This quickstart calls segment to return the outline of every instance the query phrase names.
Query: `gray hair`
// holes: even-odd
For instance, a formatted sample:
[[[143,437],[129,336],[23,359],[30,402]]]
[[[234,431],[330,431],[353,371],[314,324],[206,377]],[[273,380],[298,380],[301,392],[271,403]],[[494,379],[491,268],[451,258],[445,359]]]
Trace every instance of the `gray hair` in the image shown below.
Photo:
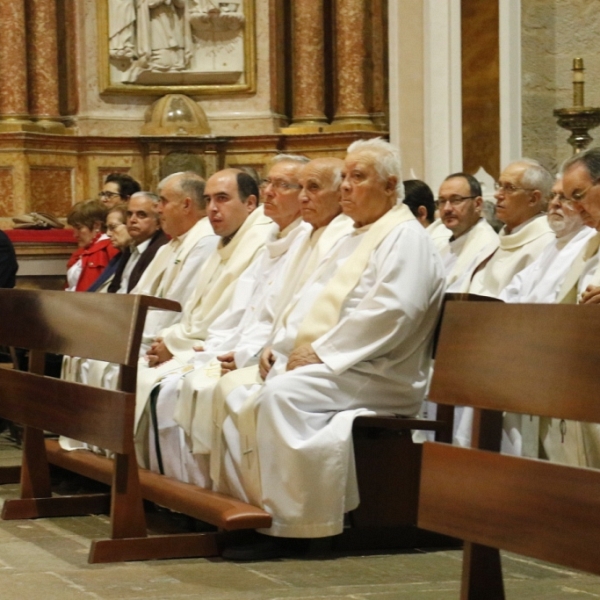
[[[190,197],[198,209],[204,211],[206,208],[206,202],[204,198],[205,180],[199,175],[192,171],[184,171],[171,174],[161,180],[158,186],[159,193],[166,183],[173,180],[177,191],[180,195]]]
[[[156,209],[160,201],[160,197],[152,192],[142,190],[131,195],[130,199],[136,197],[144,197],[148,199],[152,202],[154,208]]]
[[[278,154],[271,160],[271,164],[276,164],[282,162],[293,162],[301,164],[299,165],[304,165],[311,161],[306,157],[301,155],[285,154]]]
[[[359,152],[369,152],[375,154],[379,160],[374,161],[374,166],[378,174],[384,181],[391,177],[396,177],[397,181],[396,190],[398,199],[402,199],[404,195],[404,187],[402,182],[401,161],[399,151],[392,144],[379,137],[374,139],[362,140],[357,140],[350,145],[347,150],[348,154]]]
[[[533,159],[523,158],[511,164],[524,164],[526,167],[521,179],[521,184],[525,187],[530,189],[539,190],[544,201],[547,201],[550,197],[552,188],[554,184],[554,180],[550,172],[537,161]]]
[[[596,180],[600,179],[600,147],[594,147],[571,157],[564,162],[561,168],[562,173],[574,166],[578,164],[581,164],[585,166],[592,180]]]

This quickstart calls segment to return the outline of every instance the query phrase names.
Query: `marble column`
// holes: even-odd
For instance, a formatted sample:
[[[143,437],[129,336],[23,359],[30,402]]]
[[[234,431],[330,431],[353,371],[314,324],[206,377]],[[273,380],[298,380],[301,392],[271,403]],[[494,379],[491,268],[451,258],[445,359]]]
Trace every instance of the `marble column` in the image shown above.
[[[336,4],[335,22],[336,38],[336,95],[335,118],[333,125],[334,129],[374,129],[367,106],[366,97],[367,80],[365,70],[368,43],[365,24],[367,17],[367,11],[366,0],[338,0]]]
[[[27,0],[29,9],[28,16],[28,28],[27,47],[29,59],[30,77],[29,103],[30,113],[37,120],[37,124],[52,132],[59,132],[64,130],[64,126],[59,117],[59,89],[57,23],[56,0]]]
[[[25,25],[25,0],[0,1],[0,131],[20,130],[25,129],[30,122],[28,116],[27,56],[26,52]]]
[[[292,128],[303,128],[318,127],[327,121],[324,111],[324,43],[323,0],[295,0],[292,7],[293,15],[292,35],[293,39],[293,121]]]

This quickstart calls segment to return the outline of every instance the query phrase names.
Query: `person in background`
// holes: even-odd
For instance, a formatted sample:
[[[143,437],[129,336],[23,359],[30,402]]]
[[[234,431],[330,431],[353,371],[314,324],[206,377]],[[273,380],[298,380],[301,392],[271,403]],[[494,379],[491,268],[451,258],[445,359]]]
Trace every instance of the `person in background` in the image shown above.
[[[435,219],[435,203],[433,193],[430,187],[424,182],[417,179],[403,181],[404,188],[405,192],[404,203],[411,211],[422,226],[426,228],[432,224]]]
[[[14,248],[12,243],[6,234],[2,231],[0,231],[0,288],[13,288],[15,285],[16,274],[18,269],[18,265]]]
[[[109,209],[119,204],[127,202],[134,193],[141,191],[141,186],[134,178],[126,174],[118,173],[110,173],[106,178],[102,190],[98,196],[98,200],[104,204]]]
[[[73,227],[74,235],[78,248],[70,258],[67,264],[67,291],[85,291],[93,284],[107,266],[112,258],[120,251],[112,245],[110,238],[104,233],[107,208],[100,202],[96,200],[87,200],[75,204],[67,216],[67,223]]]
[[[110,292],[109,285],[113,280],[118,267],[123,257],[123,253],[127,250],[132,242],[132,238],[129,234],[126,224],[127,212],[127,205],[123,204],[119,204],[109,210],[106,220],[106,233],[113,247],[120,251],[110,261],[99,277],[96,280],[86,291],[90,292],[103,291]]]

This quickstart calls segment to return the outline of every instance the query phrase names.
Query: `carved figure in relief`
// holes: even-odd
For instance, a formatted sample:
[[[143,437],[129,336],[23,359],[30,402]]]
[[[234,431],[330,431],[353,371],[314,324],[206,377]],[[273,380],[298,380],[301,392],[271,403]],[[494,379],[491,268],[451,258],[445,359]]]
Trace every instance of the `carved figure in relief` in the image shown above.
[[[112,59],[129,61],[137,57],[136,45],[135,26],[136,19],[135,0],[109,0],[109,54]]]
[[[137,6],[139,67],[148,68],[153,71],[181,71],[186,69],[192,52],[191,31],[189,25],[189,17],[187,16],[188,4],[187,0],[138,0]]]
[[[235,81],[242,73],[244,68],[243,41],[245,19],[242,2],[222,2],[211,0],[109,0],[109,52],[111,60],[112,79],[126,83],[163,84],[201,83],[207,73],[217,73],[229,80],[233,75]]]

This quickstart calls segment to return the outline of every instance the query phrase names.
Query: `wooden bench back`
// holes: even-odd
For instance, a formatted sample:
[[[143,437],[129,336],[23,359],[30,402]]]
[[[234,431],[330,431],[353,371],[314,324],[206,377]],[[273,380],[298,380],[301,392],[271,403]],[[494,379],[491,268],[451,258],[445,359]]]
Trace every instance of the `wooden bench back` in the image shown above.
[[[472,449],[458,448],[443,444],[425,443],[423,452],[418,523],[421,527],[466,540],[463,567],[463,598],[504,598],[498,548],[600,574],[600,471],[572,467],[488,452],[499,449],[503,411],[600,423],[600,404],[597,400],[600,377],[600,311],[594,306],[481,304],[456,302],[447,305],[441,330],[430,397],[438,403],[475,407]]]
[[[0,323],[0,344],[52,353],[96,359],[128,366],[136,366],[146,312],[151,307],[180,311],[178,303],[167,300],[126,294],[68,293],[58,291],[11,289],[0,289],[0,305],[2,312]]]
[[[600,402],[596,402],[600,377],[600,311],[595,306],[549,305],[525,305],[451,302],[446,305],[437,351],[435,369],[429,395],[432,400],[440,403],[576,420],[600,422]]]
[[[72,293],[38,290],[0,289],[0,307],[3,317],[0,321],[0,343],[30,350],[30,373],[4,370],[0,374],[0,416],[27,426],[81,440],[118,453],[131,452],[133,447],[132,437],[134,414],[135,374],[146,311],[151,307],[179,310],[179,303],[143,296],[85,293]],[[45,352],[65,354],[117,363],[122,366],[120,391],[99,389],[43,376],[43,360]]]

